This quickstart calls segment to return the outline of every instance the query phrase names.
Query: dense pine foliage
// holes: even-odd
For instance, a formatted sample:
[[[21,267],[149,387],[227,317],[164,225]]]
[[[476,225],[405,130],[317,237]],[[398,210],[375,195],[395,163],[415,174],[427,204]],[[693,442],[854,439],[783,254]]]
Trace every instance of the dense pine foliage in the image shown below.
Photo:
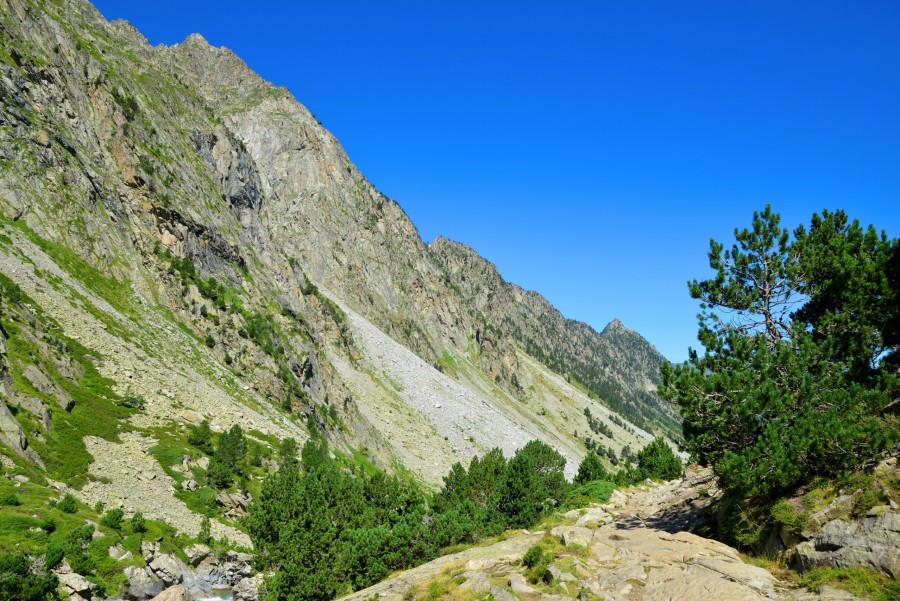
[[[416,485],[374,469],[342,468],[332,459],[323,438],[313,438],[303,446],[300,462],[289,459],[296,443],[286,442],[279,470],[267,479],[246,523],[257,552],[258,567],[274,573],[267,583],[268,600],[324,600],[377,583],[392,572],[432,560],[450,546],[473,543],[511,528],[530,528],[557,508],[571,508],[608,500],[614,486],[598,455],[590,452],[579,468],[576,488],[564,479],[565,459],[549,446],[532,440],[508,460],[498,448],[472,460],[467,467],[457,462],[445,477],[443,488],[430,499]],[[630,484],[647,478],[666,479],[681,475],[681,464],[661,438],[639,454],[638,466],[619,476],[623,483]]]
[[[770,498],[820,476],[831,477],[871,460],[900,439],[898,419],[884,410],[900,393],[897,370],[900,365],[900,246],[896,240],[849,219],[841,210],[813,216],[809,230],[799,226],[792,234],[780,226],[780,217],[768,207],[754,215],[751,229],[735,230],[736,243],[729,249],[712,240],[709,255],[713,278],[689,283],[691,296],[702,301],[699,338],[705,349],[703,356],[692,350],[689,361],[679,367],[665,367],[661,395],[679,404],[683,415],[686,447],[700,462],[713,466],[724,489],[740,498]]]
[[[261,566],[275,571],[267,586],[271,599],[331,599],[343,592],[360,589],[378,582],[393,571],[419,564],[438,556],[443,548],[462,543],[472,543],[511,527],[529,527],[564,500],[570,488],[563,475],[565,459],[545,444],[533,440],[508,461],[498,449],[472,460],[468,469],[457,463],[445,479],[445,486],[430,503],[418,486],[377,471],[372,472],[343,470],[331,459],[323,439],[314,438],[303,447],[300,464],[285,461],[278,473],[267,479],[247,521]]]

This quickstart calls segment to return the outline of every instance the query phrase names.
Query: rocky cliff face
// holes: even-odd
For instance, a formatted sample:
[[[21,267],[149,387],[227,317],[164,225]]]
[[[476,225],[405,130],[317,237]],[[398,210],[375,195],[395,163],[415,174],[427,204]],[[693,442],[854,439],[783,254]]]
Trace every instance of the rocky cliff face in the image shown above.
[[[673,408],[655,395],[660,366],[665,360],[647,341],[615,319],[600,334],[586,324],[566,318],[541,295],[506,282],[493,265],[464,245],[439,237],[430,246],[433,256],[446,268],[450,283],[475,315],[479,328],[475,331],[479,339],[511,337],[519,347],[557,372],[582,384],[592,396],[602,398],[605,403],[635,424],[646,429],[658,429],[673,437],[680,437],[680,422]]]
[[[127,22],[109,23],[85,0],[0,0],[0,270],[3,276],[0,363],[0,435],[13,461],[46,466],[47,474],[70,484],[84,500],[122,503],[196,533],[200,519],[171,498],[173,469],[145,483],[154,493],[134,496],[117,483],[116,457],[126,455],[155,473],[157,443],[180,444],[175,434],[206,418],[219,430],[239,424],[265,447],[288,435],[303,441],[313,428],[345,454],[361,453],[382,466],[406,469],[433,486],[454,462],[499,445],[509,454],[533,437],[543,439],[567,455],[570,474],[587,451],[585,409],[606,425],[603,444],[611,458],[644,445],[652,431],[675,434],[675,417],[652,393],[662,358],[639,336],[615,322],[601,333],[563,318],[544,298],[505,283],[493,267],[468,249],[441,239],[426,246],[403,210],[366,181],[338,143],[289,92],[266,83],[229,50],[210,47],[198,34],[173,47],[153,47]],[[126,398],[141,399],[141,411],[121,410]],[[222,523],[213,530],[240,539]]]

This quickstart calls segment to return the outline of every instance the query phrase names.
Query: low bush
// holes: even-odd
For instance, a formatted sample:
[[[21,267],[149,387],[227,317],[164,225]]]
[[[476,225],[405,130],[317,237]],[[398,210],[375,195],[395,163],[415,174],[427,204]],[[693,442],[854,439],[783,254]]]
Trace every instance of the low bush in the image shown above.
[[[572,491],[561,506],[562,510],[572,509],[586,507],[593,504],[607,503],[616,485],[608,481],[596,480],[585,484]]]
[[[57,508],[66,513],[72,514],[78,512],[79,504],[76,498],[70,493],[66,493],[61,501],[58,501]]]
[[[100,521],[101,525],[117,530],[121,529],[124,516],[124,511],[120,508],[115,508],[106,512]]]

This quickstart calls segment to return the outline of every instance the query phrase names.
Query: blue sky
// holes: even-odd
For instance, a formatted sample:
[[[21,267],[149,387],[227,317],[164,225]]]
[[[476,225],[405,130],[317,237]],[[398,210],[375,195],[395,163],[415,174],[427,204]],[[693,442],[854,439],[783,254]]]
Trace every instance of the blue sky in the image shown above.
[[[695,342],[697,304],[687,296],[686,281],[707,276],[708,238],[730,241],[734,227],[748,225],[753,211],[770,202],[791,229],[824,208],[838,208],[897,237],[900,231],[900,2],[723,2],[324,2],[134,1],[103,0],[95,3],[106,17],[129,19],[154,43],[173,44],[198,31],[214,45],[230,47],[266,79],[289,88],[345,146],[352,159],[380,191],[400,202],[428,242],[439,234],[468,244],[497,265],[505,279],[542,293],[566,315],[602,329],[614,316],[641,333],[670,359],[680,361]]]

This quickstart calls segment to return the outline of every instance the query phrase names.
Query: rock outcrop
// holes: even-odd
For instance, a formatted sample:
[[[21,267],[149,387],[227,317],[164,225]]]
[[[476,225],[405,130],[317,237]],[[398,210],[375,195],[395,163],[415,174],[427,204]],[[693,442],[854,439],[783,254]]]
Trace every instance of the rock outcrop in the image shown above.
[[[861,519],[849,521],[838,519],[827,522],[807,540],[800,543],[794,548],[795,558],[803,570],[819,566],[829,566],[849,568],[861,566],[874,568],[895,579],[900,578],[900,512],[892,510],[890,506],[883,505],[874,507]]]

